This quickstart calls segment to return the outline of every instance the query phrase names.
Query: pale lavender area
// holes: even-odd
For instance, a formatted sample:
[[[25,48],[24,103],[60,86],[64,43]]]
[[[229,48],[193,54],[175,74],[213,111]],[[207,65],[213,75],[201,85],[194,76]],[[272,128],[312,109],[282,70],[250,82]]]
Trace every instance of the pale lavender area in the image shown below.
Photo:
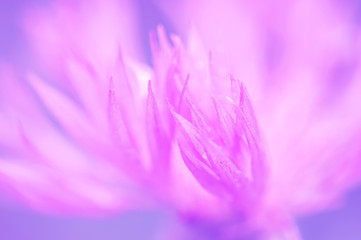
[[[56,240],[67,239],[110,239],[151,239],[155,237],[161,226],[170,221],[175,221],[171,214],[164,210],[141,212],[130,212],[109,217],[99,218],[62,217],[43,214],[23,207],[13,205],[9,207],[4,203],[0,208],[0,239],[8,240],[27,239],[52,239]],[[361,189],[357,189],[348,194],[344,206],[337,209],[308,216],[298,220],[298,224],[302,235],[305,240],[317,240],[322,239],[335,240],[340,239],[359,240],[361,235]],[[0,61],[8,61],[18,64],[29,63],[27,43],[20,28],[19,19],[22,10],[32,4],[45,4],[48,0],[36,0],[31,1],[21,0],[1,0],[0,5]],[[166,22],[166,17],[150,1],[138,0],[142,19],[141,41],[149,62],[150,51],[148,45],[148,32],[160,23],[164,24],[169,31],[173,30],[172,24]]]
[[[304,238],[312,240],[321,239],[335,240],[342,239],[355,240],[360,239],[361,233],[361,208],[360,204],[361,200],[361,189],[357,189],[350,192],[347,197],[344,205],[340,208],[335,209],[324,212],[300,219],[299,220],[299,227]]]
[[[75,239],[81,239],[96,240],[105,239],[109,240],[124,239],[136,240],[141,239],[149,239],[156,234],[157,230],[161,224],[162,217],[159,213],[153,212],[146,212],[128,213],[117,216],[96,219],[92,218],[49,216],[20,207],[16,209],[12,208],[8,208],[0,207],[1,214],[0,221],[0,238],[5,240],[40,239],[52,239],[56,240]]]
[[[164,224],[175,220],[163,210],[159,211],[137,212],[121,214],[114,216],[99,219],[93,218],[69,217],[51,216],[33,211],[22,207],[10,207],[0,206],[0,238],[6,240],[12,240],[35,239],[39,240],[52,239],[57,240],[76,239],[99,240],[112,240],[127,239],[132,240],[153,239]],[[361,189],[351,192],[347,199],[344,206],[340,208],[300,219],[298,222],[302,237],[306,240],[317,240],[321,239],[334,240],[359,240],[361,233],[360,225],[361,223]]]
[[[20,55],[19,48],[23,48],[24,40],[21,33],[17,20],[19,16],[19,9],[21,9],[22,3],[24,1],[2,1],[0,7],[0,53],[1,59],[7,59],[5,60],[13,59],[15,55]]]

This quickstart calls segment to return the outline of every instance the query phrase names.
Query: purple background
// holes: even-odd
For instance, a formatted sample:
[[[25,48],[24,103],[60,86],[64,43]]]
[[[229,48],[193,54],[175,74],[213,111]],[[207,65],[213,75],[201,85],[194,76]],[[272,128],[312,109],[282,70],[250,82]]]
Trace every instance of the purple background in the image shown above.
[[[148,212],[131,212],[105,218],[93,219],[78,217],[51,216],[30,210],[25,207],[12,204],[0,204],[0,240],[13,239],[86,239],[149,239],[153,237],[164,223],[173,220],[170,213],[165,210],[156,210]],[[342,239],[357,240],[361,239],[361,189],[356,189],[348,194],[342,207],[299,219],[298,224],[302,235],[305,240],[313,240],[326,239],[331,240]],[[51,0],[0,0],[0,61],[10,62],[20,66],[28,62],[27,55],[28,47],[18,22],[21,16],[22,10],[34,4],[45,4]],[[141,35],[144,48],[149,57],[148,36],[149,29],[154,29],[158,23],[164,24],[168,31],[172,32],[173,28],[166,20],[165,16],[159,11],[151,1],[138,0],[143,29]],[[359,1],[348,1],[353,4]]]

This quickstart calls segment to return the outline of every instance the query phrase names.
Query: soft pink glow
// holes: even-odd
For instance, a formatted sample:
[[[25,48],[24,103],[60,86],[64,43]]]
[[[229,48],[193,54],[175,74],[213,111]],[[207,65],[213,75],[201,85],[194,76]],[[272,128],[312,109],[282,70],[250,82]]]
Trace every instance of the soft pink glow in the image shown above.
[[[187,41],[175,35],[169,36],[161,25],[150,36],[153,68],[144,63],[145,56],[140,49],[138,28],[131,1],[92,1],[73,2],[61,1],[49,7],[49,11],[33,10],[25,19],[25,27],[38,58],[37,68],[42,70],[26,70],[21,73],[27,81],[19,82],[10,67],[0,66],[2,82],[0,112],[0,144],[6,154],[0,156],[0,186],[21,202],[39,210],[60,213],[99,214],[164,205],[173,207],[185,218],[195,218],[218,223],[231,222],[224,230],[225,235],[246,235],[253,231],[264,231],[265,238],[284,233],[291,239],[299,239],[297,229],[293,224],[293,217],[322,209],[335,203],[344,191],[360,181],[361,112],[359,105],[361,97],[359,33],[355,26],[348,23],[346,13],[323,1],[293,1],[278,1],[269,8],[264,7],[259,0],[257,4],[232,1],[179,1],[179,11],[172,16],[180,32],[185,34]],[[345,64],[352,70],[346,70],[347,82],[336,83],[333,77]],[[183,12],[189,13],[193,22],[180,21]],[[175,5],[159,2],[160,6],[167,11]]]

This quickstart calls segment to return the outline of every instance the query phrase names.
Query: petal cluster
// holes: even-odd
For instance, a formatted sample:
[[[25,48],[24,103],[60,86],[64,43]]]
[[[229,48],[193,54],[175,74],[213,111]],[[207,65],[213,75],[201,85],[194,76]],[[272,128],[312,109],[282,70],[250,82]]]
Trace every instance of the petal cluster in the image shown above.
[[[181,9],[195,15],[203,8],[202,16],[195,16],[195,27],[186,32],[189,39],[185,43],[176,35],[168,36],[162,26],[150,34],[152,68],[144,63],[145,55],[137,48],[138,24],[129,12],[133,11],[133,3],[123,1],[121,7],[114,1],[93,0],[88,2],[58,3],[51,9],[53,16],[41,11],[35,11],[26,18],[26,30],[39,58],[32,71],[15,70],[3,63],[0,67],[2,86],[0,97],[0,187],[21,202],[43,211],[62,213],[103,214],[133,209],[164,206],[174,209],[185,219],[202,223],[217,230],[220,238],[228,234],[232,236],[246,236],[250,231],[262,229],[266,232],[265,236],[271,239],[273,232],[285,231],[291,240],[299,238],[291,216],[317,210],[331,205],[346,189],[360,181],[361,132],[359,104],[361,95],[359,37],[340,39],[353,29],[343,19],[333,18],[335,11],[330,6],[324,18],[336,21],[334,32],[327,23],[316,21],[328,36],[336,36],[338,43],[312,32],[316,40],[298,38],[306,34],[309,23],[301,24],[295,8],[310,9],[312,19],[323,4],[298,3],[277,5],[290,10],[295,16],[282,14],[267,25],[267,20],[274,15],[251,4],[246,6],[231,1],[191,4],[184,2]],[[286,25],[284,34],[277,31],[281,19],[290,19],[291,26]],[[266,44],[261,40],[263,31],[277,36],[267,38]],[[278,54],[272,53],[278,43],[286,48]],[[210,22],[220,24],[221,32],[208,27]],[[351,53],[343,45],[354,45],[357,52]],[[348,79],[347,83],[335,83],[334,78]],[[178,27],[189,28],[188,23],[182,22]],[[115,22],[121,23],[116,31],[112,26]],[[246,8],[253,9],[252,14],[244,12]],[[242,23],[237,33],[236,23]],[[227,16],[221,13],[216,9],[223,9]],[[332,59],[326,61],[323,54]]]

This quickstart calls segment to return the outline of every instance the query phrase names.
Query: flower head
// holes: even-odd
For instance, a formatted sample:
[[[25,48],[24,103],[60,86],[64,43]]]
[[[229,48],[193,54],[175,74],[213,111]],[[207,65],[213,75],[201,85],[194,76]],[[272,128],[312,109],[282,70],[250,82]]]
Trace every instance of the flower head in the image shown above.
[[[260,231],[267,239],[284,231],[290,240],[300,238],[292,222],[292,217],[328,206],[346,189],[359,181],[360,175],[356,170],[360,166],[361,114],[356,104],[361,100],[358,61],[359,53],[351,53],[342,47],[350,42],[357,43],[358,39],[342,39],[351,26],[342,18],[333,21],[337,22],[335,33],[326,22],[317,26],[330,36],[340,37],[339,44],[315,34],[316,40],[297,38],[306,31],[293,15],[279,15],[281,19],[291,19],[291,23],[282,34],[277,27],[281,20],[264,24],[274,13],[251,4],[246,6],[231,1],[190,4],[184,0],[180,9],[190,9],[192,15],[199,7],[205,9],[201,17],[194,16],[196,26],[187,32],[188,40],[185,44],[176,34],[169,37],[160,25],[150,36],[153,68],[142,62],[146,58],[137,47],[137,22],[129,12],[134,7],[129,1],[122,1],[122,8],[114,1],[104,2],[93,0],[88,2],[64,3],[54,4],[52,16],[37,10],[26,18],[26,29],[39,56],[39,70],[24,73],[26,80],[20,83],[5,66],[1,71],[4,85],[11,89],[11,95],[3,89],[0,122],[1,135],[0,178],[2,188],[24,203],[40,210],[60,213],[101,214],[167,204],[187,220],[203,224],[217,238],[247,237],[251,233]],[[342,73],[348,72],[349,84],[341,84],[344,91],[336,94],[333,79],[340,66]],[[281,1],[278,5],[294,11],[299,8],[317,9],[323,4],[295,3],[298,7]],[[223,27],[221,33],[205,24],[204,20],[215,21]],[[212,14],[217,8],[229,10],[226,15],[220,13],[213,18]],[[332,18],[336,12],[331,6],[324,18]],[[261,42],[263,32],[271,34],[266,43]],[[286,49],[277,54],[272,52],[278,49],[278,44]],[[186,21],[178,27],[183,30],[188,27]],[[244,8],[251,8],[253,14],[244,13]],[[242,23],[240,31],[236,31],[236,23]],[[333,58],[327,62],[322,53]],[[312,49],[317,49],[321,54],[314,55]],[[119,28],[114,28],[113,22],[119,22]],[[300,52],[299,45],[307,49]]]

